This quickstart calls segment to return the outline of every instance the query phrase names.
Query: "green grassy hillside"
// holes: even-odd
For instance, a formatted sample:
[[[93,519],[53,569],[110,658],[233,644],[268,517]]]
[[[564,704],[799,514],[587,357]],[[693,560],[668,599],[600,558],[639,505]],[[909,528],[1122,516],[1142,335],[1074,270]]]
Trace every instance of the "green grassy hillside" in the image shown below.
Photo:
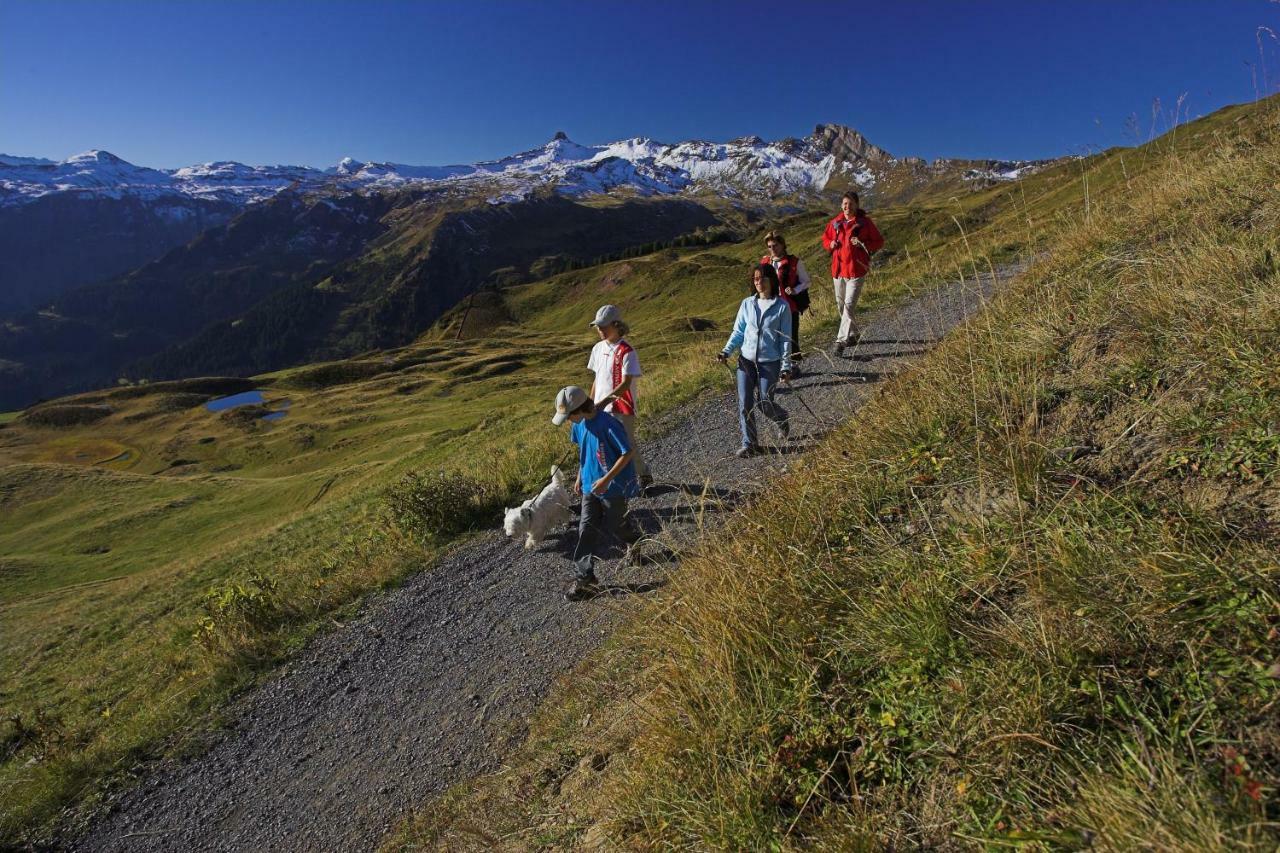
[[[382,493],[408,471],[445,470],[472,488],[474,523],[496,524],[498,506],[537,482],[566,446],[564,436],[547,425],[548,402],[561,384],[584,379],[590,316],[606,300],[625,307],[644,361],[646,407],[652,415],[724,380],[709,357],[722,342],[760,246],[759,231],[748,243],[666,250],[491,291],[458,336],[464,306],[410,346],[258,376],[270,409],[290,403],[285,419],[270,424],[242,411],[213,415],[200,404],[211,395],[183,383],[136,386],[86,394],[34,410],[0,429],[0,689],[4,751],[0,756],[0,828],[6,836],[31,831],[71,804],[90,799],[102,780],[125,777],[141,758],[185,748],[185,736],[211,720],[219,705],[368,592],[428,566],[450,536],[421,536],[387,521]],[[1070,162],[1015,184],[873,212],[889,241],[864,301],[867,308],[888,304],[921,285],[1044,248],[1088,212],[1086,195],[1116,188],[1164,160],[1149,152],[1115,152],[1092,160]],[[818,235],[826,214],[817,212],[781,222],[815,274],[815,313],[805,327],[830,322],[832,309]],[[1244,113],[1224,113],[1176,140],[1188,150],[1208,150],[1214,134]],[[713,320],[716,330],[692,332],[690,317]]]
[[[975,267],[1006,240],[1039,246],[1044,253],[977,321],[947,341],[808,457],[765,506],[751,510],[687,561],[660,605],[644,612],[542,712],[529,743],[506,771],[453,791],[400,833],[396,847],[475,848],[882,849],[886,847],[1158,850],[1276,849],[1280,775],[1280,662],[1280,346],[1280,101],[1222,111],[1136,151],[1117,151],[1076,165],[1075,177],[1017,206],[1026,221],[996,216],[985,240],[970,237]]]

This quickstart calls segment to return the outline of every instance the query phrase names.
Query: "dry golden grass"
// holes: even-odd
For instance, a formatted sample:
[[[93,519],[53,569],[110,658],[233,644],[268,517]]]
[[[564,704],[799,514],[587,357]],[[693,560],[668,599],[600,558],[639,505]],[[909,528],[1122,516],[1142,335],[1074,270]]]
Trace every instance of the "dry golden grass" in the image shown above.
[[[1280,777],[1280,670],[1275,659],[1280,613],[1280,137],[1275,103],[1225,113],[1109,162],[1122,175],[1107,185],[1094,162],[1088,202],[1025,225],[1024,243],[1049,250],[971,325],[939,346],[918,369],[887,384],[873,402],[814,452],[764,506],[746,511],[684,563],[677,579],[549,709],[524,752],[503,773],[454,792],[404,829],[392,846],[481,847],[497,838],[513,848],[880,849],[886,846],[1144,849],[1276,849]],[[961,269],[982,270],[1009,234],[986,229]],[[562,794],[563,779],[586,773],[593,796]],[[601,771],[580,766],[597,750],[609,755]]]

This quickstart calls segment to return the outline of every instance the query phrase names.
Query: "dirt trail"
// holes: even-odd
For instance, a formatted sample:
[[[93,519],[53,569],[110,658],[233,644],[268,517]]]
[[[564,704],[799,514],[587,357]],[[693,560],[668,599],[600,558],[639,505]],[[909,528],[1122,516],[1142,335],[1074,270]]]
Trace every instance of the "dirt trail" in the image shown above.
[[[598,572],[612,592],[587,602],[568,604],[561,595],[572,573],[567,557],[575,536],[566,531],[528,552],[495,530],[458,549],[396,590],[371,598],[354,620],[313,642],[266,684],[234,704],[227,714],[232,723],[198,759],[152,767],[139,785],[120,794],[70,847],[87,850],[369,850],[408,811],[453,784],[495,767],[524,733],[524,722],[555,679],[599,645],[613,626],[676,566],[673,562],[611,560]],[[658,484],[633,505],[633,515],[654,538],[641,554],[697,537],[700,525],[718,525],[733,505],[749,497],[864,401],[880,379],[897,372],[980,306],[993,281],[945,283],[894,308],[863,316],[864,340],[844,358],[834,359],[811,348],[805,374],[778,396],[792,418],[792,440],[773,454],[738,461],[738,428],[728,370],[722,386],[663,418],[659,437],[644,446]],[[767,420],[759,418],[762,442],[775,445],[779,438]]]

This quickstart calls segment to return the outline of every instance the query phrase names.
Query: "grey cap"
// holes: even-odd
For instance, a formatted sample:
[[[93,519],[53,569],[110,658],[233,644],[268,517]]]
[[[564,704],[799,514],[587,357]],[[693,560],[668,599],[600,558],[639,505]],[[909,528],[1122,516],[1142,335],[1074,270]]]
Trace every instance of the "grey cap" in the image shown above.
[[[570,413],[581,407],[589,398],[587,393],[582,387],[572,385],[564,387],[558,394],[555,401],[556,413],[552,419],[552,423],[557,426],[562,425],[567,419]]]
[[[620,309],[616,305],[608,304],[599,308],[594,319],[590,325],[599,327],[622,321],[622,314]]]

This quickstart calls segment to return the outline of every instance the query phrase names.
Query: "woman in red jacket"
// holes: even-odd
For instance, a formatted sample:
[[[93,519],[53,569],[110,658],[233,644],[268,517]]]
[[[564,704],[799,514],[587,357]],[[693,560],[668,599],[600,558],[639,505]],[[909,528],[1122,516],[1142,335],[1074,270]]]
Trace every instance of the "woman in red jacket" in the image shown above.
[[[854,344],[860,335],[854,320],[854,314],[871,256],[882,248],[884,240],[872,221],[858,205],[859,198],[856,192],[846,192],[842,198],[842,212],[827,224],[823,237],[823,246],[832,256],[832,274],[837,306],[841,313],[841,319],[836,338],[835,355],[842,355],[846,347]]]

